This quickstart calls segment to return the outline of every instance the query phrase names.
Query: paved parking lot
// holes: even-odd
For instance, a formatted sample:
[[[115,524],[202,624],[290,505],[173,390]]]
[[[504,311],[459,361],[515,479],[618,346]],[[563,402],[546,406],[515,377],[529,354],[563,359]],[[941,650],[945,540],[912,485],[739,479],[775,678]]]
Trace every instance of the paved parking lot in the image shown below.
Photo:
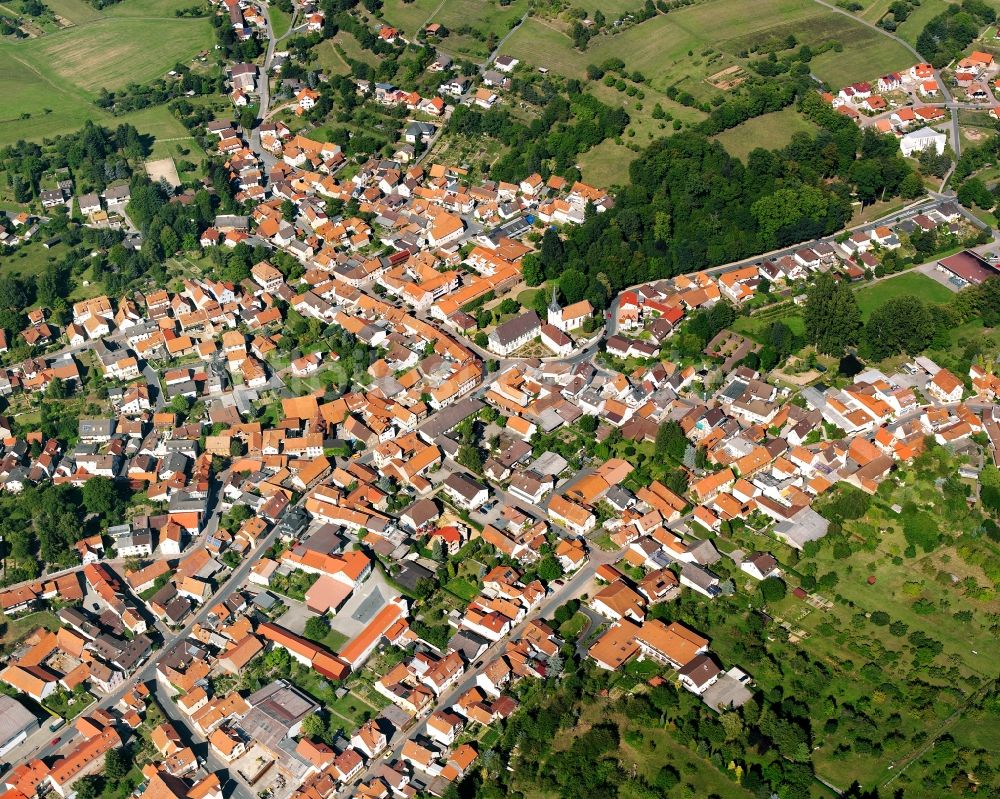
[[[378,569],[374,569],[364,584],[354,593],[334,616],[330,627],[350,638],[357,636],[378,612],[398,591],[387,584],[382,574]]]
[[[317,614],[309,610],[303,602],[290,598],[285,595],[279,595],[279,598],[289,609],[277,620],[279,624],[294,633],[302,636],[307,620]]]

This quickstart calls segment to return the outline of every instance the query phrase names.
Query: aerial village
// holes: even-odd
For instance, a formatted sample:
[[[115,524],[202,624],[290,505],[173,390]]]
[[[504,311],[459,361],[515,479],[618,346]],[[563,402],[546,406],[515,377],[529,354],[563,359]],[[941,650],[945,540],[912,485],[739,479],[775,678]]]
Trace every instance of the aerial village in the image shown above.
[[[199,237],[202,248],[260,245],[294,258],[296,272],[261,259],[241,284],[194,276],[149,293],[81,300],[64,327],[39,308],[19,335],[43,354],[0,370],[0,394],[15,402],[50,392],[88,394],[95,373],[107,398],[107,414],[80,417],[72,441],[18,431],[13,419],[1,418],[0,489],[15,495],[30,486],[116,481],[140,497],[122,521],[75,543],[79,563],[3,589],[0,608],[10,621],[47,608],[55,623],[31,631],[0,664],[6,799],[83,796],[80,782],[107,767],[107,754],[136,739],[151,756],[141,769],[147,799],[398,797],[441,795],[471,768],[497,730],[517,709],[520,682],[556,678],[567,649],[606,671],[649,660],[669,669],[679,685],[717,712],[739,707],[754,695],[753,674],[716,656],[702,632],[649,616],[655,607],[688,592],[709,603],[731,589],[712,568],[725,557],[713,539],[729,522],[751,520],[781,544],[800,551],[828,531],[813,502],[841,481],[868,493],[921,450],[928,436],[951,445],[983,432],[996,452],[1000,427],[991,410],[1000,381],[984,368],[959,376],[920,356],[892,375],[866,368],[844,389],[815,384],[797,391],[739,363],[757,344],[725,330],[696,358],[676,364],[660,356],[683,321],[698,309],[752,303],[762,285],[786,287],[799,303],[805,278],[822,271],[861,281],[914,230],[966,234],[976,226],[956,203],[941,202],[879,225],[740,265],[630,287],[602,317],[586,300],[564,305],[553,295],[544,314],[521,309],[482,331],[474,314],[523,290],[522,260],[538,248],[531,232],[581,223],[615,203],[604,189],[533,174],[516,183],[472,181],[460,165],[417,162],[413,145],[436,135],[434,123],[413,122],[393,159],[370,159],[345,179],[341,147],[266,121],[249,142],[228,118],[208,124],[250,214],[220,216]],[[845,88],[829,101],[844,113],[901,137],[902,152],[944,147],[944,134],[918,127],[943,118],[934,71],[919,64],[908,72]],[[625,448],[652,444],[667,422],[684,432],[689,482],[681,493],[639,472]],[[501,56],[479,81],[452,79],[440,93],[487,108],[499,101],[516,59]],[[359,80],[358,93],[434,117],[449,113],[446,102]],[[939,277],[956,285],[979,284],[997,269],[969,250],[939,261]],[[953,77],[972,101],[996,104],[988,87],[996,65],[973,54]],[[72,199],[70,186],[51,203],[75,202],[97,224],[129,202],[127,186]],[[231,101],[239,109],[270,79],[255,64],[230,67]],[[589,625],[576,647],[560,638],[552,614],[568,601],[579,601]],[[737,569],[752,581],[782,574],[772,552],[744,552]],[[312,347],[283,347],[293,313],[324,334]],[[224,3],[240,36],[252,36],[261,24],[252,4]],[[327,200],[357,203],[357,215],[328,217]],[[303,87],[294,97],[303,111],[316,101],[315,92]],[[0,236],[25,236],[32,222],[25,217]],[[588,440],[574,452],[556,451],[557,440]],[[329,709],[331,733],[314,722]],[[928,101],[912,108],[894,94]]]
[[[945,70],[937,70],[929,63],[919,63],[902,72],[895,72],[842,87],[836,92],[823,92],[823,99],[840,113],[850,118],[863,128],[871,127],[880,133],[897,137],[902,155],[909,157],[928,151],[940,156],[949,144],[949,135],[941,129],[942,123],[950,123],[954,108],[950,103],[961,103],[964,109],[987,111],[991,119],[1000,119],[1000,106],[995,95],[1000,67],[991,53],[975,50]]]

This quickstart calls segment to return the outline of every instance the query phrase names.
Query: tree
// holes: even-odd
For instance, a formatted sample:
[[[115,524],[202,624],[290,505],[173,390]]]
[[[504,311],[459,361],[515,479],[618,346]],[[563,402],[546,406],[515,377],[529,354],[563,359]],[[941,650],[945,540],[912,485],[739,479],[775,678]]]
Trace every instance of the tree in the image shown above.
[[[930,345],[937,330],[937,325],[932,313],[922,300],[912,295],[902,295],[889,300],[874,311],[865,326],[861,338],[867,356],[879,360],[904,352],[910,355],[917,355]]]
[[[170,401],[170,407],[172,411],[182,417],[185,417],[190,409],[193,401],[188,397],[182,394],[178,394]]]
[[[104,775],[107,780],[111,782],[118,782],[124,778],[130,769],[131,764],[129,758],[123,749],[119,748],[114,748],[107,751],[105,755],[104,766]]]
[[[983,181],[976,176],[965,181],[958,190],[957,194],[957,198],[962,205],[971,208],[973,204],[985,210],[991,209],[994,205],[996,201],[994,197]]]
[[[564,271],[559,279],[559,289],[564,298],[567,303],[574,303],[583,299],[586,293],[588,286],[588,280],[586,275],[582,272],[576,269],[571,268]]]
[[[66,398],[66,392],[65,385],[60,378],[53,378],[46,388],[45,393],[46,399],[55,400],[60,400]]]
[[[96,799],[98,792],[98,778],[94,775],[89,775],[79,779],[74,786],[77,799]]]
[[[321,641],[329,634],[330,630],[329,623],[325,616],[313,616],[308,619],[304,628],[304,633],[305,637],[315,641]]]
[[[544,279],[544,270],[538,254],[534,253],[527,253],[522,259],[522,276],[527,286],[532,287],[540,285]]]
[[[825,273],[820,275],[809,291],[804,311],[804,320],[807,340],[816,345],[820,352],[831,355],[841,355],[848,346],[857,342],[862,325],[861,314],[855,295],[846,282],[836,281],[831,274]]]
[[[781,579],[774,577],[768,577],[760,583],[759,587],[761,595],[765,602],[775,602],[779,601],[785,597],[787,589],[786,584]]]
[[[483,468],[483,457],[478,447],[472,444],[462,444],[456,456],[456,461],[461,465],[476,473],[481,473]]]
[[[564,253],[563,244],[557,232],[551,228],[547,228],[543,236],[540,257],[540,262],[546,277],[553,280],[559,273],[559,267],[563,265]]]
[[[312,713],[302,720],[301,731],[303,737],[313,740],[321,740],[327,738],[327,725],[323,720],[322,716],[317,713]]]
[[[677,769],[670,765],[662,766],[654,779],[654,785],[663,791],[668,792],[680,782],[680,775]]]
[[[654,447],[655,455],[660,458],[668,457],[679,463],[683,458],[688,445],[688,441],[680,425],[674,421],[668,421],[661,424],[657,431]]]
[[[82,494],[83,502],[88,512],[102,516],[110,515],[118,506],[119,498],[114,481],[110,478],[102,476],[95,476],[86,481],[83,487]]]
[[[900,185],[900,192],[901,196],[907,199],[914,199],[921,196],[924,192],[924,187],[919,177],[916,173],[910,172],[903,180]]]
[[[564,571],[558,560],[553,555],[546,555],[539,563],[537,569],[537,574],[539,578],[547,583],[557,579],[563,576]]]

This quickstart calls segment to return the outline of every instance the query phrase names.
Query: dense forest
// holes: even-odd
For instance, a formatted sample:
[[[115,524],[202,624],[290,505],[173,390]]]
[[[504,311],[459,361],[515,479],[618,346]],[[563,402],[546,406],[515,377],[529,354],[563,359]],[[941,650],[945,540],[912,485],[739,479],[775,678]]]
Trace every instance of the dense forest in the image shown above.
[[[749,154],[746,165],[701,133],[687,131],[654,143],[630,166],[631,185],[618,192],[615,208],[603,214],[589,214],[585,223],[567,231],[567,239],[558,246],[542,247],[539,270],[533,264],[525,268],[537,280],[578,274],[593,305],[603,308],[621,288],[647,280],[673,276],[736,260],[840,230],[850,217],[854,197],[868,203],[887,196],[917,196],[922,190],[919,179],[901,157],[895,140],[869,130],[862,133],[853,123],[831,110],[813,93],[802,101],[802,110],[822,128],[814,135],[798,133],[787,147],[772,152],[759,148]]]

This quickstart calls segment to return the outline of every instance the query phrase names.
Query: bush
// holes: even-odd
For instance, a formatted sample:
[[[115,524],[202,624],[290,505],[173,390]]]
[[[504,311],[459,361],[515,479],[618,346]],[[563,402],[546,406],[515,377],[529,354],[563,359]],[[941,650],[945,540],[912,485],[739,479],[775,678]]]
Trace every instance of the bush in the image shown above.
[[[664,791],[669,791],[679,783],[680,779],[680,775],[677,769],[670,765],[666,765],[661,768],[654,779],[654,785]]]
[[[763,598],[767,602],[774,602],[779,601],[786,596],[787,588],[785,583],[780,578],[770,577],[760,582],[760,592]]]

